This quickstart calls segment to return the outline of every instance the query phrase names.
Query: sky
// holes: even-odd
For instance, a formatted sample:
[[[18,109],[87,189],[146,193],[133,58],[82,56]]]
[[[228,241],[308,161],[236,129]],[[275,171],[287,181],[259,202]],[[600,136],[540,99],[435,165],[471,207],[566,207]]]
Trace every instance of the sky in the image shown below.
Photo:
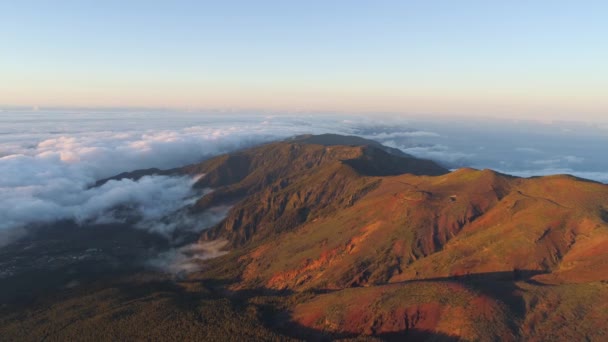
[[[144,107],[240,109],[257,109],[277,111],[327,111],[339,113],[390,113],[600,121],[608,118],[608,3],[604,1],[326,1],[262,1],[10,1],[0,0],[0,106]]]

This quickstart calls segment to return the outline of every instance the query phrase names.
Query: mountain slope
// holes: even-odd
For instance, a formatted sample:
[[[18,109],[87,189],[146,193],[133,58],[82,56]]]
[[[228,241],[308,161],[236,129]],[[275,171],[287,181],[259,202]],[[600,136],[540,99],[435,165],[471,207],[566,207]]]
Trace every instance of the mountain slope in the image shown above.
[[[253,252],[252,264],[269,265],[265,268],[256,266],[255,279],[243,278],[277,288],[296,288],[321,285],[332,288],[426,278],[446,277],[489,272],[506,272],[517,278],[518,273],[532,271],[549,274],[539,277],[567,282],[604,280],[608,253],[601,248],[608,242],[608,226],[601,217],[602,203],[608,203],[606,186],[564,177],[541,178],[525,180],[498,174],[488,170],[480,171],[464,169],[441,177],[396,176],[382,178],[380,185],[351,207],[341,210],[339,214],[314,217],[296,230],[282,235],[279,239],[259,248],[267,253]],[[546,188],[542,196],[535,191]],[[280,265],[270,260],[281,260]]]
[[[605,286],[596,285],[608,280],[608,224],[605,219],[608,202],[608,186],[567,176],[557,176],[522,179],[486,170],[463,169],[439,176],[396,175],[371,176],[356,170],[341,181],[332,181],[339,168],[320,165],[306,178],[296,178],[285,191],[279,187],[262,188],[261,195],[254,193],[243,204],[238,204],[223,223],[203,235],[203,241],[220,237],[234,239],[246,212],[259,213],[264,219],[251,224],[264,233],[258,234],[255,230],[237,240],[240,247],[225,262],[239,264],[230,289],[262,288],[288,291],[325,293],[292,308],[292,319],[297,325],[333,336],[351,337],[363,334],[399,336],[411,328],[419,333],[427,331],[469,339],[489,339],[486,334],[496,328],[495,338],[510,340],[539,338],[536,326],[557,328],[556,317],[547,308],[559,308],[559,312],[566,313],[575,295],[581,303],[593,303],[590,293],[602,297],[607,295]],[[360,187],[356,201],[342,202],[343,196],[320,197],[311,202],[299,200],[303,191],[335,193],[336,189],[348,189],[355,180],[370,187]],[[421,286],[432,289],[425,297],[404,299],[393,306],[385,306],[385,299]],[[263,211],[277,201],[293,211],[306,210],[306,215],[283,226],[284,211]],[[349,307],[360,304],[360,298],[370,296],[370,303],[336,316],[330,307]],[[571,334],[567,327],[560,327],[563,333],[581,337],[607,333],[604,328]],[[456,314],[470,310],[470,303],[484,307],[483,317]],[[449,298],[456,293],[472,297],[461,304],[449,304]],[[417,331],[402,316],[413,312],[419,316]],[[606,316],[596,309],[589,326],[597,327]],[[468,326],[468,330],[456,331],[461,322]],[[323,203],[324,210],[316,210],[313,203]],[[583,306],[579,312],[590,312],[591,306]],[[429,322],[424,317],[434,316],[440,317]]]
[[[439,175],[447,173],[447,170],[430,161],[392,154],[371,145],[359,146],[334,145],[329,146],[289,141],[268,144],[211,160],[181,169],[180,173],[205,174],[194,186],[214,188],[214,192],[200,199],[192,209],[197,213],[215,205],[239,201],[222,224],[205,232],[206,239],[223,237],[229,239],[234,247],[252,239],[258,240],[294,227],[322,212],[330,212],[352,206],[357,200],[377,186],[380,180],[377,176],[406,173]]]
[[[64,339],[76,336],[156,339],[166,331],[180,339],[205,338],[216,340],[227,334],[229,339],[243,337],[272,340],[296,338],[312,340],[350,339],[377,340],[486,341],[605,340],[608,330],[608,186],[564,175],[523,179],[487,170],[463,169],[449,172],[431,161],[417,159],[361,138],[324,135],[299,137],[243,150],[173,170],[143,170],[122,174],[116,177],[142,177],[148,174],[203,175],[194,186],[214,189],[185,210],[198,214],[217,206],[231,206],[225,219],[201,234],[200,243],[227,239],[226,254],[215,259],[192,261],[202,269],[172,281],[147,272],[131,275],[90,282],[91,288],[66,289],[61,296],[40,299],[42,304],[7,314],[0,321],[0,330],[15,340],[28,330],[35,339]],[[152,321],[156,329],[145,330]],[[97,327],[107,327],[102,335]],[[118,323],[120,330],[110,329]]]

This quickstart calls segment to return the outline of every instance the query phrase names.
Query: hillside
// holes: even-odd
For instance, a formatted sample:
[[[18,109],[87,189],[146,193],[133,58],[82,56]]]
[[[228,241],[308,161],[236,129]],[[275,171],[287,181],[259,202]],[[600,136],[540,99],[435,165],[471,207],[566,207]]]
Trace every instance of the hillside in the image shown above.
[[[183,168],[178,171],[190,174],[206,174],[195,186],[208,187],[215,189],[212,193],[200,199],[192,209],[196,212],[201,212],[212,206],[227,203],[236,203],[229,216],[221,225],[206,231],[204,237],[208,239],[221,237],[228,238],[233,246],[240,245],[251,239],[260,240],[305,222],[311,217],[324,212],[328,213],[349,207],[379,184],[381,176],[409,173],[435,175],[449,172],[431,161],[418,159],[410,156],[390,153],[372,144],[358,146],[309,143],[303,140],[267,144],[263,146],[212,159],[203,163]],[[350,142],[352,138],[345,139]]]
[[[174,281],[147,271],[97,282],[88,289],[76,289],[51,299],[47,298],[1,319],[0,331],[16,339],[28,323],[33,341],[42,336],[59,340],[81,335],[96,338],[162,339],[161,330],[180,339],[238,339],[240,333],[248,339],[274,340],[296,338],[312,339],[429,340],[436,341],[605,340],[608,330],[608,186],[564,175],[522,179],[487,170],[462,169],[450,172],[431,161],[418,159],[360,138],[329,135],[300,137],[247,149],[181,168],[163,171],[154,169],[122,174],[116,178],[141,177],[149,173],[205,175],[193,186],[214,189],[186,210],[195,215],[222,204],[232,206],[224,220],[200,234],[199,243],[226,239],[226,255],[197,262],[203,269]],[[102,334],[96,327],[109,327],[119,321],[125,333],[109,329]],[[154,332],[145,332],[146,322],[163,328]]]
[[[481,339],[490,327],[495,327],[496,339],[538,338],[558,327],[561,335],[578,337],[604,333],[602,321],[606,307],[593,306],[592,294],[606,297],[604,281],[608,280],[608,226],[605,209],[608,205],[608,186],[567,176],[556,176],[521,179],[486,170],[462,169],[444,175],[422,176],[413,174],[372,176],[360,171],[350,174],[347,182],[334,181],[336,170],[326,166],[315,170],[320,177],[296,179],[285,188],[272,184],[235,206],[223,223],[206,232],[201,239],[225,238],[242,247],[222,261],[238,263],[239,269],[232,274],[232,289],[264,288],[285,291],[324,293],[308,303],[299,303],[292,312],[295,321],[311,329],[346,336],[405,331],[408,325],[399,317],[414,309],[420,317],[437,316],[430,323],[419,317],[415,325],[434,332],[471,339]],[[318,210],[313,204],[323,203],[323,196],[306,203],[302,194],[315,193],[315,189],[327,189],[326,196],[336,186],[341,189],[363,194],[354,201],[343,201],[344,196],[328,195],[331,210]],[[579,318],[586,317],[590,329],[573,335],[568,326],[559,326],[558,313],[572,315],[574,308],[562,303],[583,302],[574,314]],[[258,230],[240,234],[248,218],[259,212],[262,220],[250,225]],[[470,311],[472,302],[487,307],[484,317],[457,313]],[[468,331],[456,332],[454,316],[471,326]],[[360,308],[336,314],[331,307],[347,308],[356,304]],[[307,212],[293,221],[287,209],[292,213]],[[410,298],[408,292],[425,292]],[[370,298],[364,306],[360,297]],[[353,189],[352,184],[362,184],[360,189]],[[468,299],[454,302],[454,296]]]

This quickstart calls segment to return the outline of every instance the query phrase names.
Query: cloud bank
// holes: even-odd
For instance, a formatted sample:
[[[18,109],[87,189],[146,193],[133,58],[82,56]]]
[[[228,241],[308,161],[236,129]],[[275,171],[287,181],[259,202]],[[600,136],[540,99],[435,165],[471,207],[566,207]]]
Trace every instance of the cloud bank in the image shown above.
[[[137,221],[142,228],[159,233],[169,233],[168,229],[162,229],[156,224],[146,225],[146,222],[154,222],[193,202],[197,194],[191,189],[195,179],[188,177],[147,176],[136,181],[125,179],[118,181],[110,181],[99,187],[88,188],[86,182],[81,182],[77,179],[70,179],[69,174],[62,178],[57,177],[45,184],[33,182],[17,186],[0,188],[0,230],[9,230],[29,225],[62,220],[73,220],[80,224]]]
[[[197,162],[213,156],[264,142],[309,132],[320,133],[333,131],[322,124],[313,126],[296,118],[274,121],[272,117],[242,118],[234,117],[209,119],[198,125],[189,125],[193,120],[183,120],[183,126],[165,130],[163,120],[143,130],[122,128],[130,119],[117,117],[105,118],[97,124],[92,124],[83,118],[70,116],[57,120],[64,128],[59,131],[52,130],[44,119],[39,126],[34,119],[26,134],[22,118],[17,117],[12,121],[2,122],[0,152],[0,246],[19,236],[24,227],[66,219],[82,223],[104,223],[130,220],[136,222],[135,227],[168,236],[177,229],[200,230],[201,222],[218,221],[226,214],[227,208],[212,210],[197,219],[176,211],[203,195],[192,190],[193,179],[185,177],[151,176],[134,181],[126,179],[108,182],[99,187],[92,187],[96,181],[122,172],[154,167],[167,169]],[[145,118],[137,118],[137,122],[146,123]],[[109,130],[96,130],[99,125]]]

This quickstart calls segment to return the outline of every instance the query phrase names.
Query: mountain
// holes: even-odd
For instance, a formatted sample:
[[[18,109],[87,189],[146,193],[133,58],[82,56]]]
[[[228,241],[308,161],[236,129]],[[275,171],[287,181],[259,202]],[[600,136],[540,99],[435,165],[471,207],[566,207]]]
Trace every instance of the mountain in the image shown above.
[[[12,312],[0,320],[0,329],[8,339],[20,339],[27,330],[32,339],[68,339],[76,336],[94,339],[159,339],[256,340],[323,339],[470,341],[604,340],[608,331],[608,185],[562,175],[522,179],[487,170],[461,169],[451,172],[431,161],[419,159],[363,138],[323,135],[297,137],[212,158],[204,162],[170,170],[142,170],[119,175],[113,179],[142,177],[148,174],[203,174],[194,187],[214,189],[185,210],[195,215],[219,206],[231,206],[223,221],[203,232],[198,239],[199,246],[218,242],[225,243],[226,254],[212,259],[194,261],[201,269],[174,279],[145,270],[98,279],[55,296],[19,306],[7,306]]]
[[[566,176],[555,176],[521,179],[486,170],[461,169],[441,176],[418,176],[409,174],[383,177],[355,176],[361,184],[374,184],[357,201],[335,206],[330,212],[313,211],[288,227],[281,225],[282,211],[266,212],[273,219],[261,223],[258,229],[272,230],[272,234],[265,232],[258,238],[255,231],[245,234],[248,248],[237,250],[222,262],[239,264],[232,275],[232,290],[259,288],[320,294],[291,308],[292,318],[303,334],[315,330],[309,337],[318,337],[319,331],[333,337],[353,337],[361,335],[394,336],[425,336],[428,332],[468,340],[557,340],[590,338],[597,341],[606,331],[605,319],[608,305],[596,299],[608,297],[608,189],[606,185]],[[225,238],[240,245],[244,243],[237,224],[248,214],[267,207],[277,196],[294,211],[310,208],[308,203],[300,201],[298,192],[290,192],[281,196],[279,191],[263,191],[266,197],[258,197],[246,206],[236,206],[223,223],[205,233],[202,240]],[[331,203],[346,203],[332,197]]]
[[[366,145],[335,145],[337,136],[326,135],[314,137],[298,138],[285,142],[273,143],[212,159],[203,163],[182,168],[179,172],[190,174],[206,174],[194,187],[209,187],[215,189],[212,193],[200,199],[192,210],[200,212],[213,206],[237,201],[228,218],[220,225],[204,232],[206,238],[227,237],[233,246],[240,245],[251,239],[260,240],[305,222],[311,217],[326,212],[334,212],[351,206],[363,196],[379,185],[380,176],[394,175],[403,173],[436,175],[447,174],[447,170],[433,162],[387,151],[376,143],[361,138],[345,137],[345,143],[359,142]]]

